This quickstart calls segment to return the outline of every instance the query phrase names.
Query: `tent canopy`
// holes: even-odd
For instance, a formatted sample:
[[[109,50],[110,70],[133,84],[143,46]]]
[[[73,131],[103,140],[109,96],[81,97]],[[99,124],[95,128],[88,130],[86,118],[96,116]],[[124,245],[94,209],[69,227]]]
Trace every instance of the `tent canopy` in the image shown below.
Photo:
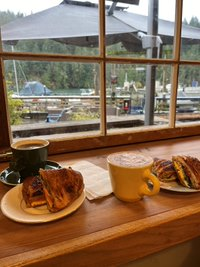
[[[59,5],[31,15],[17,19],[9,23],[2,26],[2,41],[8,44],[14,45],[21,40],[33,40],[50,39],[67,44],[82,46],[98,46],[99,25],[98,24],[98,10],[97,5],[87,2],[70,1],[65,0]],[[147,33],[147,28],[148,18],[149,17],[128,12],[127,12],[125,8],[116,7],[112,15],[106,15],[106,44],[108,45],[121,42],[128,51],[139,51],[143,49],[141,43],[141,36],[145,36]],[[159,19],[158,24],[158,35],[160,36],[163,45],[173,43],[174,29],[174,23],[169,21]],[[187,25],[183,25],[182,32],[182,42],[186,44],[193,44],[200,43],[200,28],[191,27]]]

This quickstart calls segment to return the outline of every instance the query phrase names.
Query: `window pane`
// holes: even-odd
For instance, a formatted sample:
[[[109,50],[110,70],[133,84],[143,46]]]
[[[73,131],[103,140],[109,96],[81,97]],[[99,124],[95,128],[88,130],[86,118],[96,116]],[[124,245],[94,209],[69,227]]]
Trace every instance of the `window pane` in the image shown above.
[[[43,136],[47,138],[69,138],[68,144],[74,143],[72,138],[84,143],[82,149],[85,149],[85,136],[97,136],[96,140],[90,138],[97,146],[105,146],[104,140],[108,140],[106,128],[109,135],[116,131],[121,133],[128,132],[137,137],[148,130],[173,127],[174,121],[172,117],[176,109],[177,119],[177,126],[181,125],[180,114],[186,115],[186,100],[190,102],[189,110],[192,115],[198,116],[198,99],[180,99],[180,92],[183,98],[188,86],[198,90],[199,78],[198,74],[199,44],[199,30],[197,9],[198,5],[195,0],[195,7],[189,17],[187,13],[191,9],[186,6],[193,1],[184,0],[182,40],[181,41],[181,51],[176,51],[176,56],[174,60],[174,33],[179,39],[179,31],[175,27],[175,6],[181,7],[180,1],[150,0],[138,0],[106,1],[105,19],[106,37],[104,43],[104,24],[99,25],[99,19],[102,18],[103,10],[99,10],[99,6],[103,6],[103,1],[61,1],[53,1],[41,0],[28,1],[28,10],[25,1],[8,1],[1,2],[0,13],[0,22],[2,26],[3,48],[0,64],[4,61],[5,71],[6,87],[9,103],[9,115],[12,133],[15,138],[34,136]],[[174,99],[175,93],[171,88],[171,83],[177,84],[177,70],[179,70],[179,84],[176,108]],[[195,66],[189,65],[184,67],[185,62],[179,62],[178,54],[183,59],[195,60]],[[3,53],[7,51],[20,52],[27,52],[17,54]],[[128,143],[122,137],[120,143]],[[194,17],[191,27],[189,19]],[[50,13],[51,17],[50,23],[47,18]],[[45,26],[45,31],[41,32],[42,26]],[[60,33],[64,26],[64,34]],[[20,37],[19,33],[27,35]],[[8,127],[5,122],[2,127]],[[113,145],[118,143],[113,139]],[[55,18],[57,23],[52,23]],[[56,139],[56,144],[61,145]]]
[[[76,1],[51,1],[45,1],[36,0],[32,1],[18,1],[17,6],[8,4],[13,1],[5,2],[1,10],[4,8],[5,11],[0,18],[0,25],[4,25],[2,28],[2,39],[4,43],[3,48],[6,51],[11,51],[14,47],[14,51],[19,52],[44,53],[70,54],[75,55],[95,55],[99,53],[99,17],[98,4],[79,3]]]
[[[192,60],[199,60],[200,58],[200,17],[199,13],[200,3],[199,1],[191,0],[184,0],[183,3],[183,16],[182,35],[181,59]],[[189,35],[191,35],[190,38],[184,38]],[[189,30],[185,27],[190,27]]]
[[[95,131],[99,131],[100,127],[100,112],[99,83],[98,79],[99,75],[99,67],[97,64],[75,63],[36,62],[16,61],[6,61],[6,82],[9,102],[10,120],[12,131],[14,137],[23,137],[54,134],[55,135],[60,134],[85,132],[86,136],[90,132]]]
[[[194,122],[199,122],[200,120],[200,88],[199,84],[200,78],[199,67],[193,66],[181,66],[179,72],[179,87],[177,99],[177,106],[176,110],[177,110],[176,120],[177,124],[183,123]]]
[[[171,66],[165,66],[163,65],[159,66],[133,65],[112,64],[107,66],[107,94],[110,98],[107,97],[107,113],[108,129],[131,129],[149,125],[168,125],[169,121],[168,115],[169,115],[170,86],[171,74]],[[154,71],[155,72],[156,80],[154,78],[148,75]],[[149,122],[148,120],[149,114],[153,109],[152,115]]]
[[[107,52],[108,56],[121,56],[156,58],[172,58],[174,30],[175,12],[175,0],[167,1],[163,0],[157,1],[141,0],[138,5],[123,5],[120,3],[113,9],[113,13],[106,12],[106,29],[107,39],[111,45],[107,47]],[[113,33],[111,36],[111,28]],[[114,2],[111,7],[115,5]]]

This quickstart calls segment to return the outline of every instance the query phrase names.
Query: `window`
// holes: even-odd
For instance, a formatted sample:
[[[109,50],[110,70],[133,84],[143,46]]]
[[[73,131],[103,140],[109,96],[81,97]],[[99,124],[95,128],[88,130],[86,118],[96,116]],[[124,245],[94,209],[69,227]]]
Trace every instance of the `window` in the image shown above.
[[[200,74],[199,70],[200,60],[200,18],[198,12],[200,4],[195,0],[192,6],[191,0],[174,0],[170,1],[160,0],[89,1],[91,2],[70,0],[60,1],[34,1],[27,2],[27,8],[24,3],[12,1],[6,1],[0,8],[1,42],[1,61],[0,120],[3,129],[0,133],[0,143],[1,151],[7,151],[11,141],[21,138],[38,137],[47,138],[51,142],[50,153],[60,153],[109,146],[133,143],[196,134],[200,134]]]

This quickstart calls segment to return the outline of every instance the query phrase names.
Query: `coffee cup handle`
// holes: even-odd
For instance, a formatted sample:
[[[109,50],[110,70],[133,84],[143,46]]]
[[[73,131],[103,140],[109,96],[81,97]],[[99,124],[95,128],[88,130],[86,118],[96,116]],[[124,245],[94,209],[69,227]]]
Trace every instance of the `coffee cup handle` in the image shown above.
[[[152,196],[158,194],[160,190],[160,183],[157,177],[153,174],[152,174],[150,170],[146,170],[144,173],[143,178],[144,182],[145,182],[140,189],[140,195],[143,196],[143,195]],[[150,184],[150,186],[149,187],[148,182],[151,181],[152,185],[152,189]]]

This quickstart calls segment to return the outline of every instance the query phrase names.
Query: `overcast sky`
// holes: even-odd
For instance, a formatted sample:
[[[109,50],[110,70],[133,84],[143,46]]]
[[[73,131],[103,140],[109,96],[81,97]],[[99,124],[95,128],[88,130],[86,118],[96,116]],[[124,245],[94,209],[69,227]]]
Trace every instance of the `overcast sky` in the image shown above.
[[[20,12],[25,14],[26,15],[40,11],[59,4],[63,1],[61,0],[6,0],[2,0],[0,5],[0,9],[1,11],[5,11],[9,10],[14,12],[15,13]],[[174,20],[174,12],[175,0],[160,0],[159,3],[159,17],[163,19],[170,20]],[[185,18],[189,21],[190,20],[192,16],[196,16],[200,21],[199,9],[200,11],[200,1],[198,0],[184,0],[184,5],[183,18]],[[128,11],[146,15],[148,14],[148,0],[140,0],[140,2],[139,6],[131,5]],[[91,0],[91,2],[95,2],[95,0]],[[118,5],[123,5],[119,3],[118,3]],[[88,0],[83,0],[86,1],[90,1]],[[110,1],[107,3],[111,3]]]

